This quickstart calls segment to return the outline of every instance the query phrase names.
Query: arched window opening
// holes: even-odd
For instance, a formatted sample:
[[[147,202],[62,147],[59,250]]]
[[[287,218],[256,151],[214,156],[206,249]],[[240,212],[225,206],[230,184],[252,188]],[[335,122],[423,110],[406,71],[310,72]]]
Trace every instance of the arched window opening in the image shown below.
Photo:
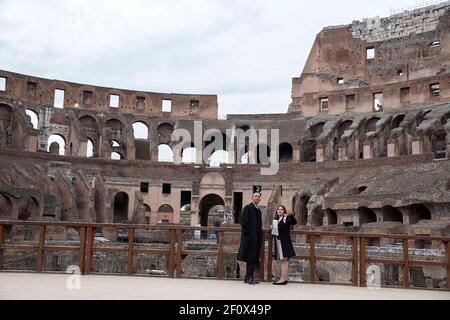
[[[58,135],[51,135],[48,140],[48,144],[47,151],[53,154],[57,154],[62,156],[65,155],[65,144],[66,146],[65,140],[62,136]]]
[[[399,128],[401,123],[404,121],[405,117],[405,115],[399,115],[395,117],[392,122],[392,129],[394,129]]]
[[[93,140],[88,139],[87,142],[87,149],[86,156],[89,158],[94,156],[94,145],[92,141]]]
[[[280,162],[283,163],[287,163],[292,161],[293,159],[293,149],[291,144],[287,143],[282,143],[281,145],[280,143],[279,152]]]
[[[172,148],[168,145],[160,145],[158,148],[158,162],[174,163],[174,154]]]
[[[137,139],[144,140],[148,140],[148,126],[142,122],[137,122],[133,124],[133,126],[134,138]]]
[[[128,219],[128,214],[129,198],[126,192],[120,192],[115,196],[114,201],[114,210],[113,223],[123,223],[127,221]]]
[[[430,221],[432,220],[432,216],[430,210],[425,205],[419,204],[421,205],[413,205],[409,208],[411,209],[410,224],[417,224],[422,221]]]
[[[33,129],[38,129],[39,118],[38,117],[37,113],[33,112],[35,111],[30,110],[26,109],[28,110],[25,110],[26,114],[30,117],[31,124],[32,122]]]
[[[377,217],[375,213],[371,210],[370,209],[365,207],[362,207],[358,209],[360,225],[371,223],[376,223],[377,221]]]
[[[120,153],[116,152],[112,152],[111,155],[111,160],[120,161],[118,160],[123,160],[123,156]]]
[[[399,222],[403,223],[403,215],[399,209],[389,206],[382,208],[383,216],[383,221],[386,222]]]
[[[336,225],[338,224],[338,220],[336,211],[335,211],[331,209],[327,209],[325,212],[325,214],[327,219],[328,225]]]
[[[372,119],[367,120],[365,128],[366,128],[365,132],[366,134],[370,132],[375,132],[376,130],[376,126],[377,124],[380,120],[380,118],[376,117],[370,118]]]

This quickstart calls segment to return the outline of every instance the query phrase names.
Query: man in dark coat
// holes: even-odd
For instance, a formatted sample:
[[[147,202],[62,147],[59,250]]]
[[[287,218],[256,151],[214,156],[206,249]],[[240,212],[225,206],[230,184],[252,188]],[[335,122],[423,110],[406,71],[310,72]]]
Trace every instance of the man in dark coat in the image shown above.
[[[241,235],[241,241],[237,259],[239,261],[246,262],[246,269],[245,282],[252,285],[258,283],[254,277],[255,268],[259,265],[260,254],[262,239],[262,215],[261,210],[257,207],[261,199],[261,193],[254,193],[252,199],[252,203],[246,206],[243,210],[241,217],[241,224],[242,228]]]

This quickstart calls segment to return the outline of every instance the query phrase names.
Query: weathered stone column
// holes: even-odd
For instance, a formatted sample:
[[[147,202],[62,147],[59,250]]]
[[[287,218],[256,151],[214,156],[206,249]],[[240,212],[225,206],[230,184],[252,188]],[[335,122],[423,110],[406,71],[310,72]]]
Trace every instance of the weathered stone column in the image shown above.
[[[388,144],[388,154],[387,156],[392,158],[393,157],[398,157],[399,155],[399,151],[398,144],[394,141],[390,141]]]
[[[325,146],[321,144],[318,144],[316,147],[316,162],[320,163],[325,161]]]
[[[349,160],[348,155],[348,151],[347,153],[348,147],[345,143],[341,142],[339,146],[338,156],[338,160],[340,161],[344,161]]]
[[[368,160],[373,158],[374,156],[373,144],[370,142],[365,142],[363,148],[363,155],[365,160]]]
[[[401,212],[403,215],[403,224],[406,225],[410,225],[411,209],[407,207],[400,207],[402,208],[398,208]]]
[[[422,141],[418,140],[414,140],[412,144],[412,154],[414,155],[418,155],[423,154],[423,145]]]
[[[200,224],[199,209],[199,200],[200,202],[199,196],[192,196],[191,211],[191,226],[196,226]]]
[[[300,161],[300,147],[296,145],[293,145],[293,157],[292,162],[297,163],[301,162]]]
[[[87,157],[87,142],[83,141],[82,140],[79,144],[79,149],[78,156],[81,157]]]

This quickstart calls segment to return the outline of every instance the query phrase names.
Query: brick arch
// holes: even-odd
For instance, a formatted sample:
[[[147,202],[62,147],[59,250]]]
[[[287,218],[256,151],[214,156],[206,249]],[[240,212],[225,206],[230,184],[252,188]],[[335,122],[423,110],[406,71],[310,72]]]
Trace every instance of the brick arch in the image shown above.
[[[87,129],[91,131],[95,131],[98,132],[99,128],[99,124],[96,118],[95,118],[90,115],[84,115],[80,117],[79,116],[79,121],[82,128]]]
[[[130,204],[129,201],[129,195],[125,192],[120,191],[116,193],[113,198],[113,223],[123,223],[127,221],[128,221],[128,217]]]
[[[411,212],[410,220],[410,224],[416,224],[423,220],[432,220],[432,215],[430,210],[426,205],[422,204],[414,204],[409,207],[409,208]]]
[[[138,120],[133,122],[132,126],[134,139],[145,140],[149,140],[150,134],[150,127],[148,123],[144,121],[140,120]]]
[[[326,123],[324,120],[313,125],[311,125],[309,129],[310,137],[314,139],[319,137],[323,132]]]
[[[47,141],[47,151],[51,153],[51,154],[62,155],[66,155],[67,144],[67,140],[65,136],[59,133],[55,133],[50,135]]]
[[[345,120],[340,123],[338,129],[338,133],[339,139],[344,133],[344,132],[348,130],[353,125],[354,121],[350,119],[346,120]]]
[[[327,221],[327,225],[337,225],[338,223],[338,219],[337,212],[331,209],[326,209],[324,213]]]
[[[40,213],[40,206],[39,202],[36,198],[32,197],[27,197],[23,199],[22,198],[19,202],[18,209],[18,220],[22,220],[24,221],[29,219],[33,217],[38,217]]]
[[[404,120],[406,116],[405,114],[399,114],[394,117],[392,121],[391,129],[395,129],[400,127],[400,125]]]
[[[115,131],[123,131],[124,127],[125,129],[125,125],[124,121],[121,120],[116,117],[114,117],[107,119],[105,122],[105,127],[107,127]]]
[[[403,216],[402,212],[398,209],[390,206],[387,206],[382,208],[383,217],[383,221],[386,222],[390,221],[391,222],[399,222],[403,223]]]
[[[162,123],[158,125],[158,145],[165,144],[170,145],[171,141],[171,137],[174,130],[174,126],[170,123]]]
[[[29,120],[33,128],[34,129],[38,129],[39,125],[39,114],[35,111],[32,109],[27,108],[25,111],[26,116]]]
[[[279,147],[279,158],[280,162],[285,162],[283,163],[290,162],[293,160],[293,148],[291,144],[289,143],[283,142],[285,143],[281,143]]]
[[[376,131],[376,127],[377,123],[381,120],[379,117],[373,117],[367,120],[366,119],[365,126],[365,133],[367,134],[369,132],[374,132]]]
[[[370,209],[366,207],[360,207],[358,210],[359,220],[359,224],[361,225],[369,223],[375,223],[378,221],[376,213],[374,212]]]
[[[208,173],[203,176],[200,182],[200,185],[208,185],[221,186],[225,186],[225,178],[219,173]]]
[[[54,112],[50,120],[50,123],[55,124],[67,126],[71,125],[70,124],[70,119],[64,113],[60,112]]]
[[[199,204],[200,212],[200,217],[201,225],[205,227],[208,226],[208,218],[210,210],[216,206],[225,206],[225,202],[223,198],[217,194],[211,193],[202,198],[200,201],[200,206]]]

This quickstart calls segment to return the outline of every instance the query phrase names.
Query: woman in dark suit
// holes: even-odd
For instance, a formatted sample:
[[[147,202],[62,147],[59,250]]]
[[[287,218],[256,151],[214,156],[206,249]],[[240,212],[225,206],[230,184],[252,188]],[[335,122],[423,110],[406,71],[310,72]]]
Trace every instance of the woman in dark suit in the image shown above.
[[[278,207],[274,217],[274,224],[275,230],[273,231],[275,242],[275,260],[280,260],[281,269],[281,273],[280,280],[272,284],[277,285],[286,285],[288,282],[288,262],[290,258],[296,256],[290,235],[290,231],[293,226],[297,224],[296,220],[292,213],[288,214],[286,208],[282,205],[278,206]]]

